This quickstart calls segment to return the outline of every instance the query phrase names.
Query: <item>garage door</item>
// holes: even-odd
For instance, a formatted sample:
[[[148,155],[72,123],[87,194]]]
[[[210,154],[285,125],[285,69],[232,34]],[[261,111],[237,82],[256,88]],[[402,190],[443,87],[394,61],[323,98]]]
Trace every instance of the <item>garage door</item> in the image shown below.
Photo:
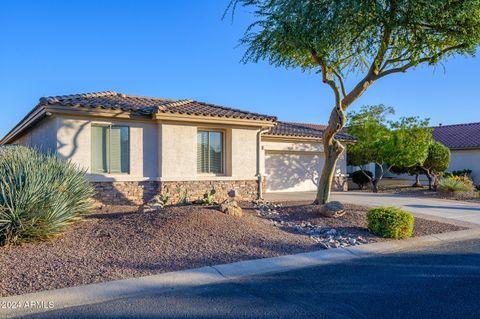
[[[317,188],[319,177],[324,161],[322,154],[316,153],[312,154],[304,153],[266,153],[265,163],[266,179],[266,188],[267,192],[284,192],[307,191],[315,191]]]

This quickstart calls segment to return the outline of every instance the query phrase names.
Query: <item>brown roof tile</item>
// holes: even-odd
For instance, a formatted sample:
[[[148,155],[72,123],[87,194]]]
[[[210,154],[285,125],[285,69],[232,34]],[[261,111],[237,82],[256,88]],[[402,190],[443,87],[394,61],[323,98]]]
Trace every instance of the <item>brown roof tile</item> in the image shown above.
[[[303,137],[307,137],[322,138],[326,125],[292,122],[276,122],[278,123],[265,134],[269,135],[290,136]],[[353,136],[343,132],[336,134],[336,138],[342,140],[347,140],[354,141],[357,139]]]
[[[257,120],[276,121],[276,117],[221,106],[192,100],[175,100],[163,98],[158,98],[138,96],[132,96],[111,91],[104,92],[56,96],[44,97],[40,99],[40,105],[59,104],[64,106],[68,106],[110,109],[119,109],[124,111],[139,112],[144,114],[167,113],[207,116]]]
[[[433,136],[435,140],[443,144],[451,149],[465,149],[480,148],[480,122],[475,123],[471,123],[451,125],[444,125],[433,128]]]

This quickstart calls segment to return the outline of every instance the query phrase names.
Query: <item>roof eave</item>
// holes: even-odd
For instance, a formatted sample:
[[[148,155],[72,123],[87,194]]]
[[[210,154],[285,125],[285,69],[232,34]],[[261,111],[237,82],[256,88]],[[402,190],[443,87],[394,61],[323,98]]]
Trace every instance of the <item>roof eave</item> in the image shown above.
[[[48,112],[46,110],[45,106],[39,103],[32,111],[28,113],[26,117],[25,117],[11,130],[0,140],[0,145],[10,144],[14,139],[46,117]]]
[[[303,139],[321,140],[323,139],[322,137],[307,135],[303,135],[283,134],[276,134],[266,133],[262,136],[274,138],[289,138],[296,139],[294,138]],[[354,143],[358,140],[355,139],[341,138],[335,138],[338,140],[344,142]]]
[[[274,126],[276,122],[274,119],[260,119],[221,116],[212,116],[192,114],[188,114],[176,112],[158,112],[153,115],[153,119],[159,121],[166,121],[198,123],[224,124],[259,127],[264,128],[270,128]]]

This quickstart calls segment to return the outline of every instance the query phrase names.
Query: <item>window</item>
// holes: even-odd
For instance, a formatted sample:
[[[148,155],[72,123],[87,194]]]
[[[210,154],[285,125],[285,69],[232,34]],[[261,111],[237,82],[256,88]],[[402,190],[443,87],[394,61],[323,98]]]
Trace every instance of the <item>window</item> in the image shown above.
[[[223,136],[223,132],[217,131],[198,131],[197,136],[197,172],[202,173],[207,173],[222,174],[224,171],[224,162],[223,155],[224,151],[223,142],[224,138]]]
[[[92,173],[129,173],[129,147],[130,143],[129,138],[129,128],[125,126],[106,126],[94,125],[91,129],[92,138],[91,145],[92,149],[91,166]]]

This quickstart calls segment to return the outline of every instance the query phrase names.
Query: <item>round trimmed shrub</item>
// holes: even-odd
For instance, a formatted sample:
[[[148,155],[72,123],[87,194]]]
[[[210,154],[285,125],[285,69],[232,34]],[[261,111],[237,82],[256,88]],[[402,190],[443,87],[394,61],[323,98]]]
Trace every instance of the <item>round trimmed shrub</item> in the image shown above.
[[[18,244],[36,240],[42,240],[62,233],[68,225],[79,219],[80,215],[90,211],[92,203],[93,188],[85,178],[85,172],[79,170],[77,166],[68,161],[61,160],[54,155],[47,155],[35,150],[20,146],[2,146],[0,150],[0,245]]]
[[[360,189],[362,189],[371,182],[371,178],[373,178],[373,174],[372,172],[367,170],[363,171],[361,170],[359,170],[352,173],[351,176],[353,183],[357,184]],[[367,174],[370,178],[370,179],[366,176]]]
[[[382,207],[369,209],[367,214],[368,228],[372,233],[385,238],[389,238],[402,239],[411,237],[413,235],[414,221],[413,215],[401,209],[392,207]]]

